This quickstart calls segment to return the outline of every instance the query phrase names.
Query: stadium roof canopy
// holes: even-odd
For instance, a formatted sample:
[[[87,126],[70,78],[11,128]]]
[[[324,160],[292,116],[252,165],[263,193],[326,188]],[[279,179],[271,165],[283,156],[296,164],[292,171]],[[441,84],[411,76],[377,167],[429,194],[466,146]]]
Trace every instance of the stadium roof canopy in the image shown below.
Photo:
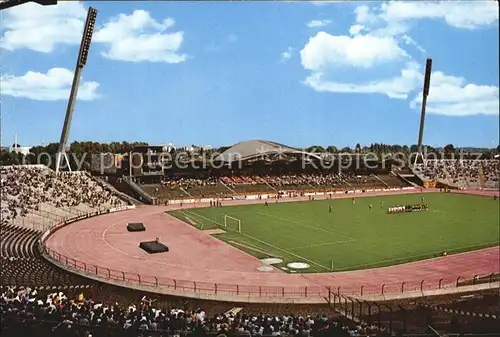
[[[260,140],[250,140],[237,143],[230,147],[220,154],[215,159],[220,161],[229,162],[241,160],[248,160],[260,157],[265,157],[269,158],[270,155],[278,156],[292,154],[300,154],[320,158],[317,154],[306,152],[306,151],[270,141]]]

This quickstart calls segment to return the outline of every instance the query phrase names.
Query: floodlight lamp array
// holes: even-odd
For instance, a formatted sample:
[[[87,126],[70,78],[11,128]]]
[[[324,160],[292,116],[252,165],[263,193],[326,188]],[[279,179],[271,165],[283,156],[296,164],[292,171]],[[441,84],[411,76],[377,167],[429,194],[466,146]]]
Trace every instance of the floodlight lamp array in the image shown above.
[[[84,30],[84,34],[82,39],[81,50],[78,65],[83,68],[86,64],[88,55],[95,26],[96,18],[97,14],[97,10],[91,7],[90,6],[88,13],[86,22]]]
[[[426,98],[428,96],[430,87],[430,81],[432,69],[432,59],[430,58],[429,57],[426,61],[426,65],[424,83],[424,87],[423,94]]]

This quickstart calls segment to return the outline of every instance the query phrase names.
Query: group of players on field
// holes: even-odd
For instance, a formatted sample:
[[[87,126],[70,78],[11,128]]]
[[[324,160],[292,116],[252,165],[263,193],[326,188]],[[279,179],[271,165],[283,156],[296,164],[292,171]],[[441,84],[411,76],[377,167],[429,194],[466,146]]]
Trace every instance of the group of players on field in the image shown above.
[[[428,208],[427,204],[424,203],[424,197],[421,197],[421,204],[417,205],[396,206],[388,208],[388,213],[395,213],[408,212],[414,210],[427,210]],[[370,211],[373,209],[373,205],[371,204],[370,203],[368,207]],[[384,206],[384,202],[380,202],[380,208],[382,209]],[[356,203],[356,199],[352,197],[352,203],[354,204]],[[329,205],[329,212],[332,212],[332,207],[333,206]]]

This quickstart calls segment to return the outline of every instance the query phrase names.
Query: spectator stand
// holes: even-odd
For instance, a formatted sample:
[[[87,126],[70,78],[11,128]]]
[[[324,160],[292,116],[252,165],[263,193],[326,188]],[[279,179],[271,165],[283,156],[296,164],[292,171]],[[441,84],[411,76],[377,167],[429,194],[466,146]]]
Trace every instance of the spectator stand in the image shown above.
[[[2,225],[12,225],[34,229],[40,231],[44,231],[58,221],[94,211],[104,211],[113,207],[118,207],[128,204],[115,195],[112,190],[93,178],[87,172],[75,172],[71,173],[65,172],[57,174],[43,165],[25,165],[23,166],[5,166],[0,168],[2,197],[1,212]]]
[[[499,188],[500,164],[499,160],[495,159],[489,160],[450,159],[435,159],[433,160],[427,160],[423,163],[414,166],[414,171],[423,181],[430,180],[434,180],[450,188],[461,189],[472,188],[472,189],[495,188]]]

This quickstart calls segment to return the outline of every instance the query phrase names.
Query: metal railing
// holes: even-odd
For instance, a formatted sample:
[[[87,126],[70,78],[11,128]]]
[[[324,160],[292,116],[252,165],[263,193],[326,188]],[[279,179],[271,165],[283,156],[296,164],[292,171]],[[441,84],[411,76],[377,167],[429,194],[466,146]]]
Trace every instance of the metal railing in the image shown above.
[[[143,275],[86,263],[60,253],[45,246],[45,241],[49,236],[60,228],[81,219],[102,214],[97,212],[72,219],[51,229],[50,233],[46,233],[41,241],[41,250],[46,256],[57,264],[68,269],[105,281],[119,282],[126,285],[145,286],[151,288],[150,291],[157,292],[161,289],[169,291],[197,294],[214,295],[225,295],[241,297],[272,297],[286,299],[318,299],[329,302],[333,296],[347,295],[352,296],[399,294],[418,291],[422,292],[432,290],[451,288],[457,288],[464,285],[474,285],[480,283],[491,283],[496,281],[496,274],[462,276],[455,278],[445,277],[433,280],[423,280],[416,282],[397,282],[378,285],[363,285],[356,287],[345,285],[341,286],[333,285],[292,287],[294,286],[276,286],[244,285],[206,282],[160,277],[152,275]]]
[[[321,298],[325,300],[333,295],[341,295],[359,296],[368,295],[380,295],[451,288],[452,287],[460,287],[460,281],[467,278],[447,279],[443,278],[432,281],[389,283],[378,286],[367,286],[363,285],[358,288],[335,286],[305,286],[301,287],[281,286],[263,286],[216,283],[175,279],[137,274],[90,264],[71,258],[45,247],[45,252],[54,260],[67,267],[97,276],[105,280],[119,281],[131,285],[139,285],[157,288],[165,288],[176,291],[185,291],[199,294],[248,296],[293,298]],[[489,274],[484,283],[492,283],[495,274]],[[480,275],[474,275],[471,279],[479,279]]]

